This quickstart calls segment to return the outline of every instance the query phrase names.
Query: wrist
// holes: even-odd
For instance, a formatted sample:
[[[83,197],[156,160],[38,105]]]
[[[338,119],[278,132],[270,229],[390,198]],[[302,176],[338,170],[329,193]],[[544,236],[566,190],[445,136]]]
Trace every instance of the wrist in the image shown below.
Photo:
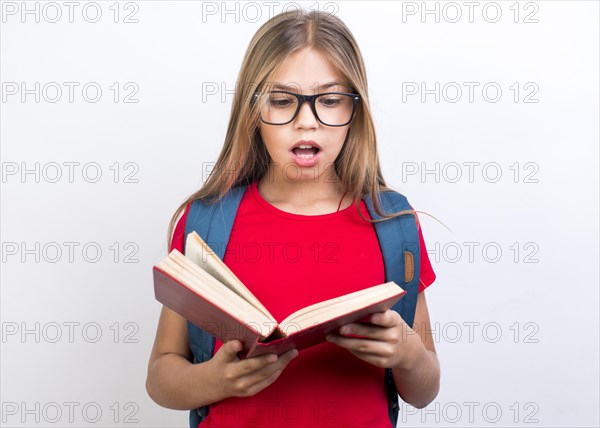
[[[392,367],[392,369],[400,371],[408,372],[413,370],[421,364],[428,358],[428,351],[425,347],[421,340],[419,340],[418,336],[409,335],[408,341],[403,345],[409,347],[409,349],[401,360],[396,366]]]
[[[189,379],[192,379],[191,391],[195,392],[197,396],[197,401],[199,404],[195,407],[200,407],[220,401],[227,397],[223,388],[223,384],[222,380],[218,379],[218,370],[213,368],[214,364],[213,358],[207,361],[202,363],[190,365]]]

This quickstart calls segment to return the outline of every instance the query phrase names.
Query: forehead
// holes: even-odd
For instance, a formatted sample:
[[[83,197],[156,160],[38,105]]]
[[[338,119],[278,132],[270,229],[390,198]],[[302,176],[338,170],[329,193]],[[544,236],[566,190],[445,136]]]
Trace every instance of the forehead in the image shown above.
[[[336,67],[321,53],[311,48],[304,48],[285,59],[282,63],[278,71],[268,84],[269,89],[284,90],[303,93],[312,92],[316,92],[325,90],[332,91],[344,91],[349,89],[345,79]]]

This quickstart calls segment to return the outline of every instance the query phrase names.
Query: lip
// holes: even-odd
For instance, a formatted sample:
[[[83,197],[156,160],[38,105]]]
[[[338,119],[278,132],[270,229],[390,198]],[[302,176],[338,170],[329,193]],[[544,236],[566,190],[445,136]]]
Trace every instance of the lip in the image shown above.
[[[320,152],[322,149],[322,147],[315,142],[311,140],[301,140],[294,144],[290,149],[291,152],[294,148],[295,148],[301,145],[310,145],[319,149]]]
[[[290,153],[292,157],[293,162],[298,166],[302,168],[310,168],[315,166],[319,161],[322,154],[322,148],[312,140],[300,140],[295,145],[290,148]],[[319,149],[316,155],[309,159],[303,158],[297,155],[293,151],[293,149],[301,145],[310,145]]]

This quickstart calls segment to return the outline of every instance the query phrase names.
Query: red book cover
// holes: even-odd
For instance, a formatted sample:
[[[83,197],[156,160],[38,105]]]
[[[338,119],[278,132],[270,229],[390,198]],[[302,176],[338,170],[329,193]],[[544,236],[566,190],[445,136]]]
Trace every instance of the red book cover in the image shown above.
[[[341,326],[349,323],[366,321],[371,314],[379,312],[383,312],[391,308],[406,292],[398,287],[398,294],[394,296],[378,302],[369,305],[360,309],[312,326],[301,330],[294,329],[293,323],[289,325],[283,332],[286,336],[264,343],[256,341],[253,346],[249,349],[247,356],[249,357],[269,353],[274,353],[281,354],[291,349],[296,348],[300,350],[313,346],[326,341],[325,336],[335,331]]]
[[[250,357],[267,353],[274,353],[281,354],[292,348],[303,349],[324,342],[325,336],[345,324],[366,320],[370,314],[385,311],[393,306],[406,292],[394,283],[393,293],[378,301],[367,304],[361,308],[334,316],[321,323],[316,323],[301,330],[298,324],[290,322],[278,327],[277,322],[244,322],[237,317],[232,309],[213,303],[189,288],[181,282],[155,265],[153,269],[155,295],[156,299],[194,324],[224,342],[229,340],[238,339],[244,343],[244,348],[240,353],[240,357]]]

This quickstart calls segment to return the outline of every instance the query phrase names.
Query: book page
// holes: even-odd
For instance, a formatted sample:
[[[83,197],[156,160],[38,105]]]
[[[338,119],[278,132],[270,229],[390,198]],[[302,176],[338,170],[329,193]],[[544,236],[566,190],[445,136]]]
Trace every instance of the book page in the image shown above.
[[[271,319],[275,319],[264,306],[214,252],[196,232],[192,231],[186,238],[186,252],[185,256],[199,266],[213,277],[243,298]]]
[[[292,325],[296,328],[303,329],[364,308],[373,305],[390,298],[402,296],[406,292],[394,282],[388,282],[383,284],[371,287],[311,305],[301,309],[291,314],[280,323],[280,329],[287,332],[287,327]]]

